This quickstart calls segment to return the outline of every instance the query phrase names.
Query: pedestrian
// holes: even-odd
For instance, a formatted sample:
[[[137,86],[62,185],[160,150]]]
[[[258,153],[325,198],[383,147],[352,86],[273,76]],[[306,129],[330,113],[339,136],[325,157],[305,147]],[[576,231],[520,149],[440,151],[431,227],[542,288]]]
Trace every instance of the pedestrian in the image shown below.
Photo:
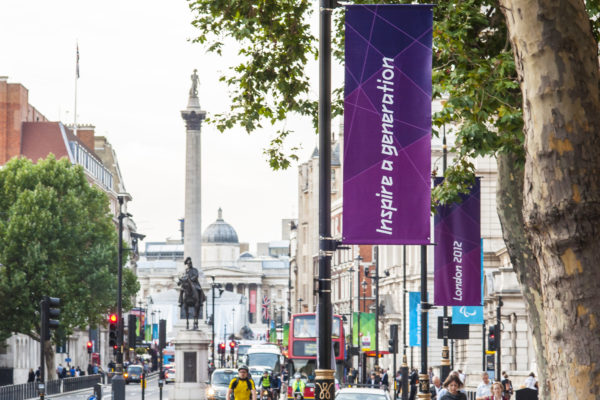
[[[92,375],[93,373],[93,367],[91,363],[88,363],[87,371],[88,375]]]
[[[384,390],[388,390],[389,383],[388,370],[386,369],[382,369],[381,376],[381,384]]]
[[[494,382],[492,385],[492,395],[489,396],[484,399],[487,400],[507,400],[510,398],[503,395],[503,391],[502,384],[499,382]]]
[[[379,379],[375,373],[376,372],[372,372],[370,375],[370,377],[367,381],[367,385],[368,384],[370,388],[375,388],[379,387],[380,380]]]
[[[437,400],[467,400],[466,394],[459,390],[464,386],[462,382],[457,374],[450,374],[444,383],[444,387],[447,391],[443,396]]]
[[[430,367],[428,369],[428,373],[429,381],[432,382],[434,374],[433,369],[434,368]]]
[[[41,369],[41,368],[39,365],[38,368],[35,373],[35,382],[40,381]]]
[[[438,399],[438,395],[441,390],[443,389],[441,381],[439,377],[434,375],[431,381],[432,383],[430,390],[432,397],[431,395],[431,400]]]
[[[502,378],[501,382],[504,396],[508,398],[509,399],[512,397],[513,393],[513,388],[512,383],[507,374],[505,370],[502,373]]]
[[[460,369],[457,371],[459,378],[463,384],[464,385],[466,385],[466,376]]]
[[[483,400],[489,396],[491,396],[491,389],[492,383],[489,378],[489,376],[487,372],[483,372],[482,377],[482,381],[478,386],[476,392],[476,400]]]
[[[28,383],[36,381],[35,380],[35,373],[32,368],[30,368],[28,376]]]
[[[227,400],[231,399],[232,395],[234,400],[256,400],[256,394],[255,385],[253,381],[249,376],[249,371],[247,366],[243,365],[238,368],[238,377],[234,378],[230,381],[226,396]]]
[[[534,373],[532,372],[531,372],[524,382],[525,387],[528,388],[536,390],[538,390],[538,383]]]
[[[418,380],[418,375],[417,370],[413,368],[409,376],[409,381],[410,389],[409,400],[414,400],[416,397],[417,388]]]
[[[62,378],[63,367],[61,363],[60,362],[56,369],[57,376],[60,378],[61,376]]]

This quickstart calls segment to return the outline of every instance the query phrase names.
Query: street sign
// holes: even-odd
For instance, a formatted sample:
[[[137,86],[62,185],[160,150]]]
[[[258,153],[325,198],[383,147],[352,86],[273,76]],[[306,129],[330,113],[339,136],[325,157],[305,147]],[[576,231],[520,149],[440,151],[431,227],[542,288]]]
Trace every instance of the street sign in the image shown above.
[[[65,361],[66,363],[70,363],[72,361],[71,358],[66,358]]]
[[[448,330],[448,339],[469,339],[469,325],[458,325],[452,323],[452,317],[447,317],[449,321]],[[438,317],[438,339],[443,339],[443,317]]]

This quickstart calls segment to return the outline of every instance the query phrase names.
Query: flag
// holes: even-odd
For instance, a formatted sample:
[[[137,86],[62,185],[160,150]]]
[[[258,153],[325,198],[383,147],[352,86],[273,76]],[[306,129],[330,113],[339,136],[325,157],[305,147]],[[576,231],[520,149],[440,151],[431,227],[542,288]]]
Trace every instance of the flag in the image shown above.
[[[269,319],[269,309],[271,302],[267,295],[265,295],[263,296],[262,305],[262,316],[263,322],[267,322]]]
[[[344,128],[343,199],[343,244],[430,244],[431,109],[432,87],[432,28],[433,18],[432,5],[346,5]]]
[[[78,79],[80,77],[79,68],[79,57],[80,59],[78,45],[77,43],[76,50],[76,78]]]

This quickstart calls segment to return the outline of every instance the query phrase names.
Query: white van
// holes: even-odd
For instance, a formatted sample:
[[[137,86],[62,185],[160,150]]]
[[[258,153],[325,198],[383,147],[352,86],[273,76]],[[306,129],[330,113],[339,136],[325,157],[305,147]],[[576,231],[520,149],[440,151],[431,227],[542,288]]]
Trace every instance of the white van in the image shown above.
[[[279,374],[281,370],[281,366],[283,362],[283,356],[278,346],[273,344],[262,344],[260,345],[252,345],[248,350],[246,360],[248,367],[259,367],[271,370],[276,374]]]

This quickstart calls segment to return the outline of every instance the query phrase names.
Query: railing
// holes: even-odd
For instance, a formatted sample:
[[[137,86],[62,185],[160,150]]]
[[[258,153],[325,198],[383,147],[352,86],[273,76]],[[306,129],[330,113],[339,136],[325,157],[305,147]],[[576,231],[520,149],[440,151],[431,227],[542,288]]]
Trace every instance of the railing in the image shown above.
[[[96,374],[94,375],[84,376],[80,377],[68,378],[63,379],[63,388],[62,392],[66,392],[88,388],[93,387],[97,383],[101,382],[101,374]]]
[[[69,378],[47,381],[45,387],[45,394],[50,395],[82,389],[90,388],[94,386],[94,384],[101,382],[101,375],[97,374],[95,375]],[[0,400],[22,400],[36,398],[39,396],[38,386],[40,382],[31,382],[29,383],[4,386],[0,387]]]

